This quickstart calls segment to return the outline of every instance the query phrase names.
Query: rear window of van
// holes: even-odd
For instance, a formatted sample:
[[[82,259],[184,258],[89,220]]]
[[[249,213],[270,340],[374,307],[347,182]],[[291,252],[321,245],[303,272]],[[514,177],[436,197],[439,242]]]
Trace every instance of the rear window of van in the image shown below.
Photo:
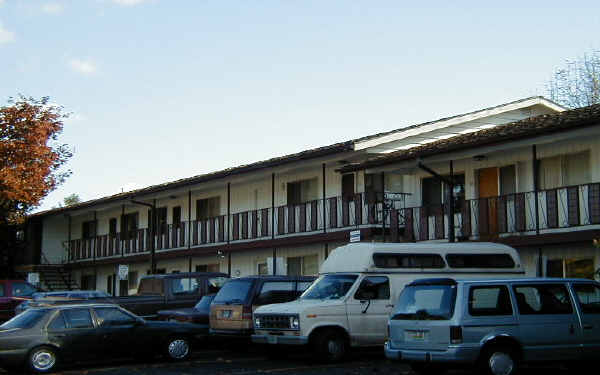
[[[456,285],[418,285],[410,286],[404,288],[399,298],[398,305],[392,319],[397,320],[448,320],[453,316],[456,297]]]
[[[254,284],[254,280],[248,279],[244,280],[232,280],[224,284],[223,286],[216,295],[213,301],[215,303],[226,303],[241,304],[247,301],[249,293],[252,288]]]

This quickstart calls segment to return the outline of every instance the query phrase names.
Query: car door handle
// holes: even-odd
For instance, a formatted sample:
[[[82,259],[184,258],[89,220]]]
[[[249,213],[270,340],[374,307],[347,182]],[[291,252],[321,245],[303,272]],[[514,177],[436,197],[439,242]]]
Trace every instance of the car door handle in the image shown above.
[[[583,329],[593,329],[593,325],[589,325],[590,324],[586,325],[583,325]]]
[[[393,304],[389,304],[384,306],[387,308],[392,308],[395,306]]]

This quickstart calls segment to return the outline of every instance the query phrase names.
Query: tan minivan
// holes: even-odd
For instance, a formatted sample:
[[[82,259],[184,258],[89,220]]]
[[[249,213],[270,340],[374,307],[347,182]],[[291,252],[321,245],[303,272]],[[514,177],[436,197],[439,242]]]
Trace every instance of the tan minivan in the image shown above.
[[[258,276],[251,276],[233,279],[225,283],[213,300],[210,311],[210,333],[214,335],[237,337],[249,337],[253,332],[253,325],[252,314],[256,308],[263,305],[293,301],[309,287],[316,277],[308,276],[271,276],[262,275]]]

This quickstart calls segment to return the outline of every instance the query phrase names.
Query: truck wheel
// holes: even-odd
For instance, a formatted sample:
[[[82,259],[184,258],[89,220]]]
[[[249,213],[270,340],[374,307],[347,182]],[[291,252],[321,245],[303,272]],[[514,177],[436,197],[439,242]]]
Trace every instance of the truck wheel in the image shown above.
[[[168,359],[172,361],[181,361],[185,360],[190,357],[191,351],[191,346],[189,341],[187,337],[181,336],[175,336],[168,339],[165,345],[165,351]]]
[[[27,361],[28,368],[32,371],[36,373],[47,373],[55,370],[58,366],[58,357],[55,349],[49,346],[40,346],[31,350],[28,356]]]
[[[487,348],[482,355],[480,363],[480,373],[488,375],[513,375],[516,373],[518,366],[518,358],[514,349],[509,346],[499,345]]]
[[[343,359],[346,354],[348,345],[344,337],[339,333],[334,330],[326,330],[318,335],[315,340],[315,350],[317,355],[321,360],[332,363],[333,362],[337,362]]]

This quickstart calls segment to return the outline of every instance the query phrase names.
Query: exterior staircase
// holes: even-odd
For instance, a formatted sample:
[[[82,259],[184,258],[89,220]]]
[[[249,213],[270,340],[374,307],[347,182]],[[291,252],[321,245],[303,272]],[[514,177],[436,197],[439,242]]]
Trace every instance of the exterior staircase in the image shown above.
[[[25,275],[30,272],[34,272],[39,273],[40,279],[40,288],[49,291],[76,290],[81,289],[74,279],[72,279],[69,271],[63,264],[42,264],[38,265],[31,265],[18,267],[18,271],[24,273]]]

